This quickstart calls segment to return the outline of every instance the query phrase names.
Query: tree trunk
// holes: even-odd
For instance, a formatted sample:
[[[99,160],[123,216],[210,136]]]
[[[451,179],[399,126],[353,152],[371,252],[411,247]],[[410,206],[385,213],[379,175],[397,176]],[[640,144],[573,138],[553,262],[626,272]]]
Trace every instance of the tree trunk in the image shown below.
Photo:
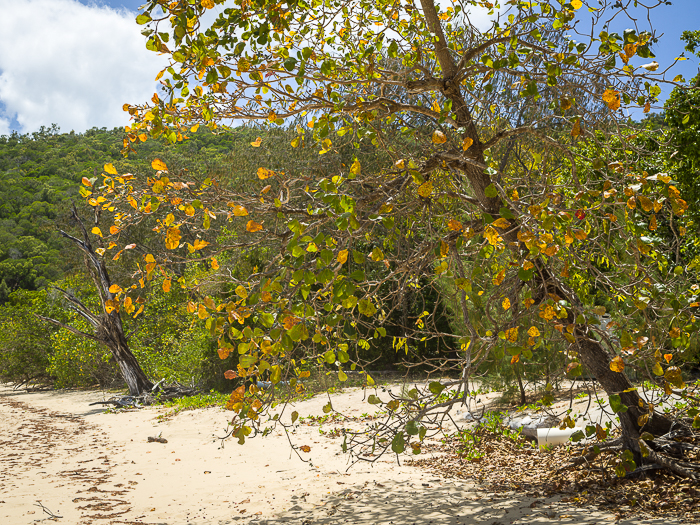
[[[102,313],[98,315],[94,314],[91,310],[69,291],[54,287],[62,293],[69,303],[69,308],[87,320],[94,330],[94,334],[88,334],[56,320],[36,315],[41,319],[67,329],[76,334],[103,344],[108,347],[119,366],[121,374],[129,389],[130,396],[139,396],[153,389],[153,384],[145,374],[129,347],[124,331],[119,311],[118,304],[114,304],[115,295],[109,290],[112,284],[105,263],[94,251],[86,229],[74,205],[71,213],[83,232],[83,241],[65,232],[59,231],[61,235],[74,243],[83,251],[86,266],[93,279],[101,300]]]

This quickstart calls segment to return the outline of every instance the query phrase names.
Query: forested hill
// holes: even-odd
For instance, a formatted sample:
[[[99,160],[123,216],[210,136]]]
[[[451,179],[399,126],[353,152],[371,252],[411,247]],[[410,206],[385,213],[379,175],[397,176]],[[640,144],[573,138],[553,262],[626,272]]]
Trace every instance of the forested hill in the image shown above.
[[[67,245],[57,233],[57,229],[68,226],[68,212],[72,200],[80,207],[83,203],[78,193],[82,177],[91,177],[101,172],[105,163],[113,163],[121,172],[146,173],[153,158],[160,156],[176,165],[186,164],[190,169],[204,172],[225,167],[236,142],[248,141],[253,129],[231,134],[215,135],[203,128],[184,142],[172,145],[157,141],[149,141],[135,146],[137,153],[133,153],[126,159],[120,154],[125,134],[121,127],[111,130],[94,128],[82,133],[60,133],[56,125],[31,134],[0,136],[0,305],[4,302],[9,291],[21,288],[30,290],[42,288],[48,283],[62,277],[82,261],[74,249]]]

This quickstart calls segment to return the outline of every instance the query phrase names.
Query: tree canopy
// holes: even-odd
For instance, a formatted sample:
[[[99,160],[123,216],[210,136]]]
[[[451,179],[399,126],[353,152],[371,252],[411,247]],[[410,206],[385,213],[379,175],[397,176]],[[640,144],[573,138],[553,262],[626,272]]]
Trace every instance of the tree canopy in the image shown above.
[[[686,201],[657,160],[661,145],[623,115],[626,107],[651,111],[666,80],[653,56],[654,31],[626,11],[632,3],[546,0],[541,2],[468,0],[454,3],[347,0],[275,2],[242,0],[212,18],[208,13],[224,1],[171,2],[151,0],[138,17],[151,50],[169,55],[172,64],[158,74],[165,90],[147,103],[124,106],[134,118],[123,150],[153,135],[180,142],[202,125],[220,131],[242,120],[295,128],[288,155],[267,158],[248,172],[248,183],[233,185],[218,177],[199,179],[156,158],[146,179],[106,166],[101,181],[86,180],[83,193],[94,207],[114,210],[110,233],[115,257],[131,248],[120,239],[139,224],[150,223],[162,237],[165,250],[142,255],[139,276],[143,282],[163,272],[167,283],[206,290],[178,274],[178,263],[206,259],[215,271],[226,253],[259,253],[261,262],[243,277],[220,269],[230,291],[224,298],[204,294],[187,306],[218,336],[219,355],[239,354],[239,366],[230,376],[296,383],[305,377],[307,362],[327,362],[342,381],[372,347],[408,353],[429,339],[442,342],[428,361],[434,372],[452,377],[450,401],[440,397],[446,384],[432,381],[425,390],[413,389],[388,403],[394,421],[370,437],[381,450],[419,452],[424,435],[440,428],[439,414],[452,404],[462,402],[476,368],[488,358],[508,356],[513,368],[548,351],[561,355],[561,373],[573,378],[585,371],[601,383],[620,422],[621,472],[652,462],[697,479],[700,466],[668,456],[663,447],[671,429],[700,427],[696,398],[690,395],[679,365],[697,346],[697,285],[691,286],[678,247],[684,242]],[[275,399],[275,389],[262,391],[254,386],[235,390],[228,405],[235,413],[233,433],[243,442]],[[454,319],[448,327],[437,322],[445,310],[427,309],[408,321],[401,304],[432,294]],[[626,376],[632,368],[659,387],[643,394]],[[119,291],[117,306],[130,313],[140,286]],[[688,402],[678,414],[668,414],[657,408],[674,394]],[[250,156],[259,156],[268,146],[261,136],[250,141]],[[588,425],[587,433],[605,441],[614,429]],[[608,24],[621,17],[635,23],[620,35]],[[490,16],[485,26],[474,23],[476,11]]]

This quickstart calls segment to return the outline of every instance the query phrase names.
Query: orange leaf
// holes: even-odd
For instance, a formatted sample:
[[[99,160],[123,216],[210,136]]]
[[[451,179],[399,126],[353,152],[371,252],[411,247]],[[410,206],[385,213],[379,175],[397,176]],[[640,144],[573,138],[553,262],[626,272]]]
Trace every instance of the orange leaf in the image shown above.
[[[620,373],[624,371],[625,365],[621,357],[617,356],[611,361],[610,366],[610,370]]]
[[[164,161],[158,158],[157,158],[153,160],[151,164],[153,169],[158,170],[165,171],[167,170],[167,166]]]
[[[234,379],[238,377],[238,373],[235,371],[231,370],[227,370],[224,374],[224,376],[225,378],[230,380]]]
[[[299,447],[301,451],[306,452],[304,453],[309,453],[311,449],[311,447],[307,445],[302,445],[304,446]]]
[[[664,358],[669,364],[673,357],[673,355],[672,354],[664,354]]]
[[[502,306],[504,310],[508,310],[511,306],[511,304],[509,298],[506,297],[502,302]]]
[[[337,260],[340,264],[344,264],[347,261],[348,257],[348,253],[349,253],[347,249],[344,249],[339,252],[337,256]]]
[[[512,356],[511,360],[511,364],[515,364],[519,362],[520,358],[520,354],[519,354]]]
[[[165,293],[169,292],[171,288],[171,280],[170,278],[163,280],[162,288]]]
[[[249,220],[246,226],[247,231],[252,233],[260,231],[263,229],[263,225],[252,220]]]
[[[575,121],[575,122],[570,133],[572,137],[577,137],[582,135],[583,133],[581,124],[581,120],[580,118]]]
[[[435,144],[442,144],[446,142],[447,138],[444,133],[438,130],[435,130],[432,136],[432,142]]]
[[[92,182],[91,184],[90,180],[85,177],[83,177],[82,180],[82,184],[89,187],[92,187]]]
[[[120,231],[118,227],[114,225],[113,225],[111,226],[110,227],[110,234],[115,235]]]
[[[611,111],[615,111],[620,108],[621,102],[619,93],[621,92],[612,89],[608,89],[603,93],[602,98],[603,100]]]
[[[450,219],[448,223],[448,229],[452,231],[458,231],[464,228],[461,222],[454,219]]]
[[[212,258],[211,261],[211,268],[215,270],[219,268],[219,264],[216,258]]]
[[[472,138],[467,137],[463,140],[462,145],[463,151],[465,151],[469,149],[473,143],[474,142]]]

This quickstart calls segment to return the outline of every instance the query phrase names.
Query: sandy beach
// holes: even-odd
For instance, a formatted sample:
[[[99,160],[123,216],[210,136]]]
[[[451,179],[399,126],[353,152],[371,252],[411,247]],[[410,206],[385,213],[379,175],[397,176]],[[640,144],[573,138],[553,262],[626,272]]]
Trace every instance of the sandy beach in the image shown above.
[[[386,456],[373,463],[360,462],[348,468],[348,455],[341,453],[341,439],[328,437],[333,425],[299,425],[289,437],[279,430],[249,440],[242,446],[232,439],[222,443],[230,413],[214,408],[186,411],[165,419],[166,408],[152,408],[106,413],[102,406],[88,406],[109,394],[98,391],[15,391],[3,384],[0,397],[0,524],[15,525],[49,522],[72,524],[251,524],[284,523],[307,524],[484,524],[488,525],[574,523],[667,524],[675,521],[626,519],[618,522],[608,511],[576,507],[559,497],[538,499],[514,492],[495,494],[478,485],[461,480],[445,479],[420,468],[397,464],[396,456]],[[348,415],[358,415],[373,411],[359,390],[331,396],[334,407]],[[318,397],[294,406],[301,416],[319,415],[328,398]],[[290,446],[289,439],[297,446],[306,445],[312,449],[300,459]],[[160,435],[167,443],[147,440]]]

